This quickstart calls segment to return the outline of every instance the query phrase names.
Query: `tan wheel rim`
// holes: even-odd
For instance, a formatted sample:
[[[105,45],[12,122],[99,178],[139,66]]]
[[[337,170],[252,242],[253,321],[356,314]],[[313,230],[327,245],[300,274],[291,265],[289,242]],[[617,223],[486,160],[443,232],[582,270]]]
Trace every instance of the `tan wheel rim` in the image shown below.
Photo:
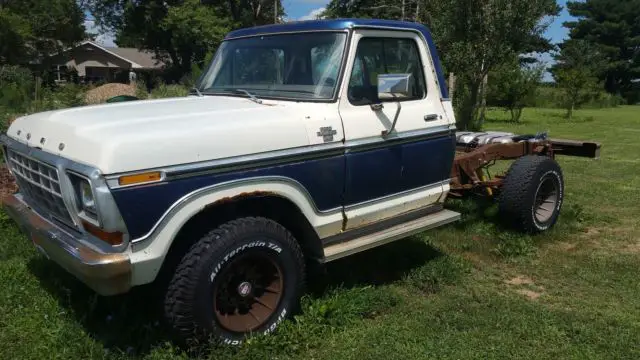
[[[262,251],[258,251],[241,255],[223,267],[214,283],[213,304],[216,319],[220,326],[229,331],[239,333],[247,333],[257,330],[268,322],[272,317],[280,304],[284,290],[282,271],[279,264]]]

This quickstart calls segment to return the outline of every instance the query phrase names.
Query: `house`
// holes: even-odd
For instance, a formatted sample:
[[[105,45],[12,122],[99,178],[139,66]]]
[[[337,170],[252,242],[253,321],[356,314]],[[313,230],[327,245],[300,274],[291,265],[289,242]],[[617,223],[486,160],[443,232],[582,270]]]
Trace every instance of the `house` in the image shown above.
[[[166,64],[156,59],[153,52],[133,48],[105,47],[91,41],[85,41],[75,46],[67,49],[52,58],[56,82],[68,81],[71,73],[77,73],[80,82],[128,82],[132,72],[139,78],[141,74],[149,74],[162,72]]]

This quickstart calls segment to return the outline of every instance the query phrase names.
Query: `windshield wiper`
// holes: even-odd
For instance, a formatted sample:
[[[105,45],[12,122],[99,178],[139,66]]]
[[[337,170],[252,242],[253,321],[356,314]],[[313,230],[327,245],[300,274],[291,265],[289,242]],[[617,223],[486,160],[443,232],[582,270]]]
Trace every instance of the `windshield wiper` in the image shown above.
[[[195,92],[197,96],[202,97],[204,97],[203,93],[196,87],[194,87],[190,89],[190,93],[191,93]]]
[[[237,93],[241,93],[247,95],[251,101],[256,102],[254,103],[262,104],[262,100],[258,98],[254,95],[248,91],[243,89],[230,89],[230,91]]]

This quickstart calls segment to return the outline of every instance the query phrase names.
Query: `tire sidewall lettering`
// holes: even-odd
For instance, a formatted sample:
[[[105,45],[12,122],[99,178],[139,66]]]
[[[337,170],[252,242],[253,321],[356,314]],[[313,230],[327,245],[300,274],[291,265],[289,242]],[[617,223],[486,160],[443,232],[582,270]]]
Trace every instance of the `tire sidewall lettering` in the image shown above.
[[[225,254],[222,258],[213,268],[210,274],[209,279],[210,283],[214,282],[216,277],[225,264],[244,251],[249,249],[262,248],[272,251],[279,255],[281,254],[283,250],[282,246],[267,240],[258,240],[243,244],[236,247]],[[267,328],[257,332],[262,334],[267,335],[275,331],[279,324],[286,319],[288,312],[288,305],[285,301],[277,317],[271,323],[267,323]],[[223,344],[233,346],[238,346],[244,343],[245,338],[229,337],[222,335],[219,339]]]
[[[210,274],[209,279],[210,283],[214,282],[215,278],[224,265],[237,255],[243,251],[249,249],[262,247],[268,249],[277,253],[278,254],[282,253],[282,247],[272,242],[268,241],[253,241],[246,244],[241,245],[232,250],[225,255],[221,261],[216,264]]]
[[[273,323],[269,325],[269,327],[261,332],[262,335],[268,335],[276,330],[277,327],[285,320],[288,313],[286,305],[280,312],[276,319]],[[222,343],[226,345],[236,346],[241,345],[244,341],[244,339],[231,338],[221,337]]]

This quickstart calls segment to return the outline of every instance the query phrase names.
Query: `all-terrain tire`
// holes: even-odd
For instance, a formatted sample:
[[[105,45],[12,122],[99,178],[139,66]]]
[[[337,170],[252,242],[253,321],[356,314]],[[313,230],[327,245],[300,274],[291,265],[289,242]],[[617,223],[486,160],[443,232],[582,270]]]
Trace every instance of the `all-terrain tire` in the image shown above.
[[[171,280],[164,298],[164,310],[165,318],[178,336],[187,341],[196,341],[212,339],[225,344],[238,345],[249,335],[271,333],[287,317],[296,311],[305,285],[305,264],[302,252],[297,242],[288,230],[279,224],[266,218],[249,217],[230,221],[209,232],[193,245],[183,258]],[[250,265],[263,262],[272,265],[277,271],[277,276],[273,277],[280,287],[281,293],[269,308],[256,303],[252,304],[263,313],[256,318],[252,311],[246,312],[247,302],[251,304],[251,295],[258,299],[259,291],[267,295],[267,290],[258,288],[257,284],[252,284],[242,277],[257,277],[256,283],[265,275]],[[241,331],[232,327],[243,327],[245,322],[252,321],[249,315],[256,319],[255,327],[247,331]],[[223,324],[228,320],[220,311],[234,316],[243,314],[245,320]],[[234,298],[243,305],[231,310],[224,310],[222,303],[229,309]],[[242,264],[246,264],[246,274],[243,269]],[[242,296],[245,291],[252,294]]]
[[[528,233],[539,233],[547,230],[554,226],[560,213],[564,195],[564,181],[562,172],[560,167],[554,159],[544,156],[531,155],[522,157],[516,160],[509,169],[504,180],[499,199],[499,208],[501,217],[512,225]]]

